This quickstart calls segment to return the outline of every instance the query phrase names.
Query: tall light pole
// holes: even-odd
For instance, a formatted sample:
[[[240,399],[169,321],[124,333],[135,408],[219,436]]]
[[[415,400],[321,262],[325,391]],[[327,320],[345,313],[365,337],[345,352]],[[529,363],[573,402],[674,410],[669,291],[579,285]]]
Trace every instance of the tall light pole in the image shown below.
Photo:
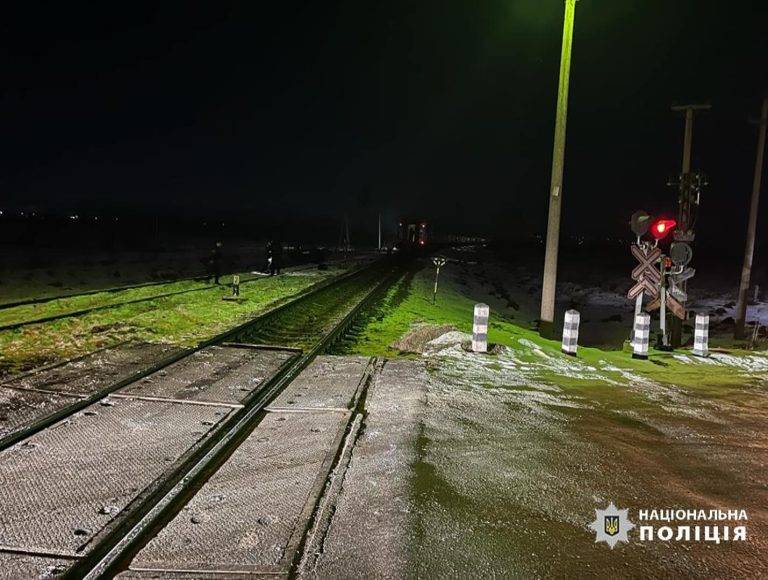
[[[540,335],[551,338],[554,334],[554,316],[560,224],[565,143],[571,57],[576,0],[565,0],[565,9],[556,119],[548,218],[540,320]]]
[[[735,338],[740,339],[745,337],[746,312],[751,273],[755,242],[757,222],[757,215],[763,168],[763,164],[766,141],[766,131],[768,124],[768,97],[765,97],[762,106],[753,185],[743,266],[738,298],[735,331]]]

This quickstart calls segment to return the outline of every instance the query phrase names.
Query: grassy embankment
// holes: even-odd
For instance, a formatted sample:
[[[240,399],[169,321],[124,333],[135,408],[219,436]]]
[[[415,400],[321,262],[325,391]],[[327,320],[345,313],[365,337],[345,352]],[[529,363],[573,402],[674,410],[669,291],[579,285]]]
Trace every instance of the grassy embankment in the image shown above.
[[[748,351],[728,350],[730,365],[719,361],[695,359],[689,352],[682,350],[672,354],[652,350],[648,361],[634,360],[628,351],[613,351],[580,347],[576,359],[561,353],[560,342],[542,339],[536,331],[517,325],[499,308],[493,309],[493,296],[469,296],[467,290],[455,276],[443,275],[436,305],[432,303],[433,270],[425,267],[411,277],[407,276],[389,291],[382,305],[368,323],[350,350],[363,355],[402,356],[391,345],[417,324],[452,325],[462,332],[471,333],[473,306],[477,301],[492,303],[489,342],[505,345],[511,349],[516,360],[536,370],[533,378],[541,382],[573,387],[624,384],[633,379],[647,379],[658,383],[695,387],[701,391],[716,386],[713,396],[728,397],[728,386],[739,387],[755,380],[749,357],[759,357],[756,364],[764,376],[766,368],[760,361],[765,357]]]
[[[53,300],[36,304],[24,305],[0,310],[0,326],[31,321],[47,317],[60,315],[92,308],[112,305],[171,293],[210,288],[212,285],[199,281],[182,281],[166,284],[149,286],[112,292],[102,292]]]
[[[258,280],[241,286],[241,300],[237,302],[221,300],[231,292],[227,286],[120,306],[83,315],[0,332],[0,372],[12,372],[83,354],[128,340],[169,343],[181,346],[191,346],[256,315],[282,300],[298,293],[326,278],[341,273],[341,269],[333,268],[325,271],[311,271]],[[191,282],[180,282],[160,287],[142,288],[114,293],[104,293],[73,299],[42,304],[34,308],[22,307],[1,311],[5,323],[34,318],[96,305],[133,300],[150,295],[184,289],[201,283]]]

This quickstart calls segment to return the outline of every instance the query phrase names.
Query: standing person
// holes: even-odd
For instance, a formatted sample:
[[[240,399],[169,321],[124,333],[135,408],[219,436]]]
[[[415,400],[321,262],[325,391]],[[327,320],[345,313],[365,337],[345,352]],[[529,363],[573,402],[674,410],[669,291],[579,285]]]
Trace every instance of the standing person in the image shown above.
[[[275,239],[273,249],[273,256],[272,267],[274,271],[279,276],[281,272],[282,260],[282,256],[283,250],[281,242]]]
[[[222,262],[223,258],[222,253],[222,242],[218,240],[212,250],[209,265],[210,265],[209,278],[212,277],[216,285],[220,285],[220,278],[222,274]]]
[[[276,274],[280,274],[282,255],[282,245],[277,239],[271,239],[267,245],[268,268],[270,276],[274,276]]]

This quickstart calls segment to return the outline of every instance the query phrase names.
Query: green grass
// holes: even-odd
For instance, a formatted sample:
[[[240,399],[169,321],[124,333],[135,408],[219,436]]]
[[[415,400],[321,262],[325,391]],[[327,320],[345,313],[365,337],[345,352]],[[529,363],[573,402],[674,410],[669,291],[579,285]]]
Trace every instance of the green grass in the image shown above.
[[[36,304],[23,305],[0,310],[0,326],[30,322],[44,318],[78,312],[86,309],[110,306],[169,294],[196,291],[215,291],[216,287],[209,282],[188,280],[109,292],[104,292],[58,299]],[[241,273],[241,283],[244,287],[253,283],[261,283],[263,278],[253,276],[247,273]],[[231,283],[232,276],[228,275],[221,278],[222,285]]]
[[[138,288],[113,292],[101,292],[89,295],[58,299],[38,304],[26,305],[0,310],[0,325],[6,325],[74,312],[86,309],[137,300],[174,292],[201,289],[211,286],[203,282],[195,281],[183,281],[172,283]]]
[[[0,332],[0,371],[13,372],[86,353],[127,340],[170,343],[181,346],[192,346],[261,313],[268,308],[326,278],[340,273],[341,269],[330,269],[325,271],[266,278],[241,286],[241,301],[237,302],[222,300],[231,291],[227,286],[205,291],[188,293],[116,307],[79,316]],[[129,291],[134,298],[136,293]]]
[[[634,360],[629,352],[579,347],[577,360],[561,353],[561,342],[544,339],[534,330],[517,325],[502,313],[492,311],[489,332],[489,341],[515,349],[515,356],[524,363],[534,363],[539,370],[536,379],[543,382],[576,388],[588,387],[594,389],[601,381],[569,376],[540,364],[544,355],[585,367],[593,367],[600,375],[619,383],[627,383],[621,372],[608,370],[603,367],[610,366],[659,383],[695,388],[714,397],[728,396],[726,387],[742,387],[753,378],[748,372],[724,365],[690,364],[675,359],[672,354],[652,351],[649,361]],[[369,356],[402,356],[390,346],[416,324],[453,325],[462,332],[471,333],[474,303],[486,300],[486,296],[467,296],[462,285],[447,275],[442,277],[436,305],[432,303],[433,270],[425,267],[411,277],[407,277],[390,289],[384,300],[386,306],[371,318],[350,351]],[[747,351],[733,350],[729,354],[740,355],[753,354]],[[527,347],[520,341],[529,341],[538,348]],[[678,354],[691,354],[681,350]]]

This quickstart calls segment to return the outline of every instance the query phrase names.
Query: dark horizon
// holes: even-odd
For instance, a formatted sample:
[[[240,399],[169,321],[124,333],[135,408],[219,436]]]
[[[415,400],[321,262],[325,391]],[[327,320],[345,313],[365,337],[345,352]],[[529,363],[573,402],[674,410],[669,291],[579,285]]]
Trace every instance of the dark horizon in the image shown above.
[[[15,7],[4,35],[6,73],[2,81],[3,159],[0,207],[58,213],[79,212],[175,216],[196,219],[254,216],[255,221],[339,221],[344,211],[360,220],[416,214],[427,216],[447,231],[521,238],[545,231],[563,3],[522,0],[470,8],[462,2],[297,4],[270,8],[236,3],[209,5],[133,5],[121,11],[112,6],[33,4]],[[698,226],[700,239],[742,247],[753,168],[756,129],[746,121],[757,115],[768,77],[763,61],[768,45],[763,29],[768,7],[741,1],[728,6],[694,0],[606,3],[582,0],[577,8],[565,172],[563,235],[620,235],[633,209],[673,213],[677,195],[664,183],[679,171],[683,124],[672,103],[709,101],[714,109],[698,116],[694,132],[693,166],[709,175]],[[759,231],[764,231],[767,212],[761,212]]]

